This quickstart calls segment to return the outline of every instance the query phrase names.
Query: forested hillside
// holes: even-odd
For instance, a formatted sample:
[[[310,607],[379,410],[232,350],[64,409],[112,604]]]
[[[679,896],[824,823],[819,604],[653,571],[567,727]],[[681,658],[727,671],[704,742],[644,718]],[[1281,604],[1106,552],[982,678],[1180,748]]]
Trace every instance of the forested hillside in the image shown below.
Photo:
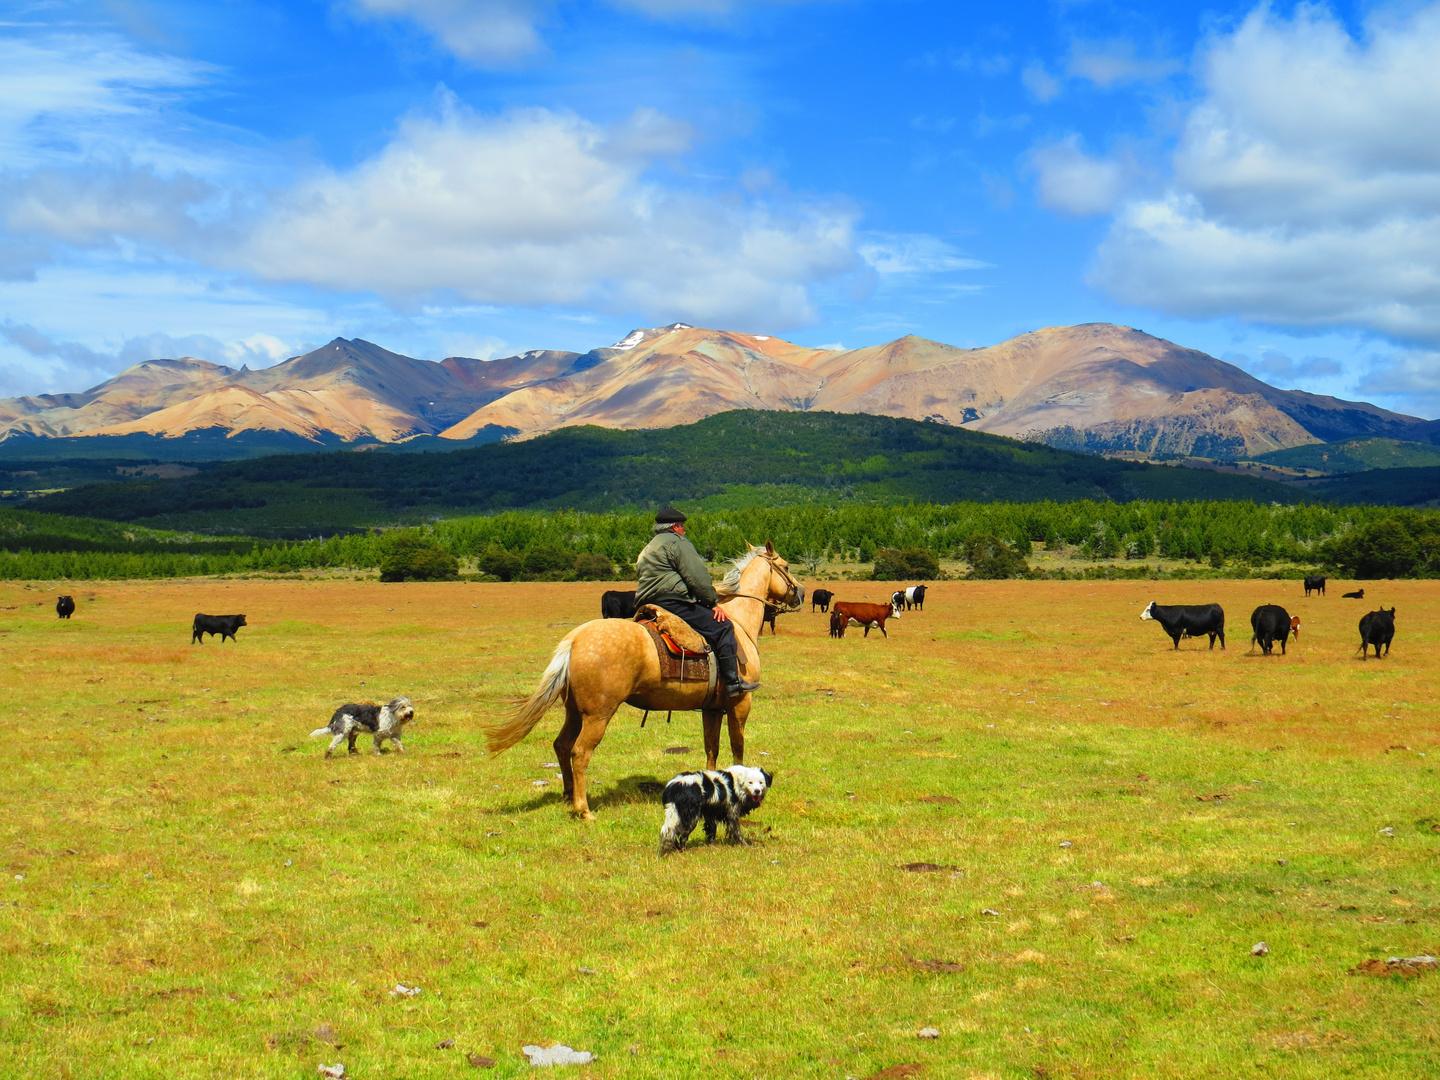
[[[183,478],[85,486],[37,500],[34,505],[47,511],[210,531],[300,535],[399,521],[407,511],[490,512],[514,508],[609,509],[689,500],[712,506],[1037,500],[1230,499],[1295,502],[1303,497],[1278,484],[1246,477],[1117,461],[937,424],[858,414],[741,411],[717,415],[691,425],[661,430],[623,431],[593,427],[570,428],[532,440],[436,454],[340,453],[293,455],[204,465],[197,474]]]

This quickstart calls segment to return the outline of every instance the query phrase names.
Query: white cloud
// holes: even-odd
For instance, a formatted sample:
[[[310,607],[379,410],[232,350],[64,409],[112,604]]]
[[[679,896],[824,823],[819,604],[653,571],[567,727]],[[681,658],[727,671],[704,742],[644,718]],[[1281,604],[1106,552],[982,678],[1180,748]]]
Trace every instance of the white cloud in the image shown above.
[[[873,234],[858,246],[859,253],[876,272],[883,275],[943,273],[960,270],[989,268],[992,264],[962,256],[952,246],[937,238],[923,234]]]
[[[641,311],[654,318],[736,325],[794,326],[815,317],[807,286],[853,267],[852,212],[846,207],[814,202],[761,202],[736,190],[720,198],[661,183],[646,176],[658,160],[682,153],[690,141],[689,126],[645,109],[623,124],[605,128],[568,114],[529,108],[498,117],[482,116],[449,101],[438,116],[409,118],[385,150],[349,173],[324,172],[291,190],[256,227],[239,255],[242,265],[263,277],[346,291],[372,291],[400,302],[447,295],[478,303]]]
[[[1174,160],[1170,190],[1122,207],[1099,251],[1092,281],[1122,301],[1188,317],[1228,315],[1276,326],[1354,328],[1422,344],[1440,343],[1440,63],[1440,4],[1431,3],[1402,15],[1373,18],[1358,41],[1327,10],[1302,4],[1288,20],[1259,7],[1231,34],[1215,38],[1201,54],[1205,96],[1190,112]]]
[[[1058,97],[1061,91],[1061,84],[1055,76],[1051,75],[1041,62],[1035,61],[1026,65],[1021,72],[1021,82],[1038,103],[1047,103]]]
[[[484,66],[506,64],[535,52],[542,47],[537,24],[543,21],[553,6],[554,0],[352,0],[352,9],[359,14],[380,18],[407,18],[419,24],[450,52],[463,59]]]
[[[1379,397],[1419,403],[1421,407],[1433,411],[1440,407],[1440,352],[1429,350],[1404,350],[1387,357],[1374,359],[1369,372],[1360,380],[1359,389],[1362,393]]]
[[[1158,81],[1180,70],[1182,66],[1179,62],[1166,58],[1145,59],[1138,56],[1134,42],[1124,39],[1101,42],[1074,42],[1066,66],[1068,75],[1087,80],[1103,88],[1131,83]]]
[[[509,65],[543,49],[540,28],[552,18],[559,0],[348,0],[349,10],[364,17],[386,19],[407,19],[417,24],[454,55],[482,67]],[[807,0],[609,0],[612,6],[634,9],[659,20],[692,17],[724,18],[748,7],[802,3]]]
[[[0,161],[7,170],[33,167],[62,158],[102,155],[148,160],[147,154],[156,148],[151,126],[157,113],[177,92],[200,84],[213,70],[207,65],[168,56],[143,53],[121,39],[93,34],[51,34],[38,37],[0,36]]]
[[[1236,354],[1227,354],[1223,359],[1230,363],[1235,364],[1275,385],[1296,386],[1299,381],[1317,379],[1343,374],[1344,366],[1332,358],[1312,355],[1296,359],[1273,348],[1264,348],[1254,357]]]
[[[1028,154],[1027,165],[1035,173],[1037,194],[1042,206],[1068,214],[1080,216],[1109,212],[1115,208],[1123,192],[1127,177],[1127,168],[1116,160],[1092,157],[1085,152],[1079,135],[1071,134],[1057,141],[1037,146]]]

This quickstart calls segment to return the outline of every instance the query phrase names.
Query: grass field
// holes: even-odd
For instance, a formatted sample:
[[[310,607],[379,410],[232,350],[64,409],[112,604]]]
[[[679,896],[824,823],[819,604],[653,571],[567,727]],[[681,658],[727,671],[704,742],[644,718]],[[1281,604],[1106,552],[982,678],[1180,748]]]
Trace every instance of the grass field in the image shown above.
[[[658,801],[650,786],[703,763],[698,716],[618,714],[590,772],[595,824],[573,822],[562,809],[551,748],[559,712],[512,752],[490,760],[478,726],[531,687],[557,638],[598,609],[599,584],[383,584],[368,582],[195,581],[74,587],[76,618],[57,622],[52,591],[0,584],[0,650],[7,697],[0,933],[0,1072],[33,1077],[315,1077],[317,1063],[342,1061],[358,1080],[528,1073],[520,1045],[559,1041],[599,1057],[562,1075],[605,1077],[867,1077],[911,1063],[927,1077],[1421,1077],[1439,1072],[1440,971],[1408,979],[1350,974],[1365,959],[1440,953],[1440,800],[1437,796],[1440,582],[1367,582],[1368,602],[1301,598],[1298,582],[945,582],[883,637],[828,639],[825,615],[790,614],[763,644],[764,680],[750,724],[748,760],[777,773],[771,798],[749,823],[753,847],[715,846],[657,859]],[[324,740],[306,738],[343,701],[406,693],[417,705],[406,753],[323,760]],[[1147,601],[1223,603],[1232,628],[1227,652],[1187,640],[1179,651],[1138,614]],[[1285,657],[1247,656],[1249,611],[1269,601],[1302,615],[1301,639]],[[1396,646],[1384,662],[1355,658],[1358,616],[1381,603],[1398,606]],[[237,644],[188,644],[193,612],[248,614]],[[839,596],[880,599],[888,586],[856,582]],[[473,1068],[470,1053],[497,1059],[493,1071]]]

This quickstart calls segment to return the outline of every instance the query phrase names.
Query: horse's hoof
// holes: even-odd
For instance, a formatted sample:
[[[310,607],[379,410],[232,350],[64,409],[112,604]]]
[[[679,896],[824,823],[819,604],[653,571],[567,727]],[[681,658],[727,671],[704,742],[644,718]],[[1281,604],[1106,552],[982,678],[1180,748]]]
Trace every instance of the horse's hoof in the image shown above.
[[[587,809],[578,815],[579,819],[583,821],[592,822],[596,820],[596,815]]]

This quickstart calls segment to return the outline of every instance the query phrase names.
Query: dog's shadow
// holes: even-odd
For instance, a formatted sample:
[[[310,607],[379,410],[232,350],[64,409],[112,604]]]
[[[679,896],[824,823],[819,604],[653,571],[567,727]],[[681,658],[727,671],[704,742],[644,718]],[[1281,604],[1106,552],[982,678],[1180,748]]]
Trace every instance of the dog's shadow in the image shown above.
[[[664,783],[650,775],[633,775],[621,779],[601,792],[592,794],[589,801],[592,810],[625,805],[659,804],[664,788]],[[514,814],[531,812],[554,806],[562,806],[568,803],[562,791],[548,790],[529,799],[494,808],[491,812],[501,814]]]

